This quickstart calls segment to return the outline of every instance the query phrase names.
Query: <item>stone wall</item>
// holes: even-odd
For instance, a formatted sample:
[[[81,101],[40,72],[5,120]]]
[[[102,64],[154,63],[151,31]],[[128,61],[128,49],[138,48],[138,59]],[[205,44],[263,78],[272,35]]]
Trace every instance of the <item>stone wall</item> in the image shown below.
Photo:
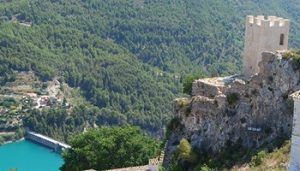
[[[275,52],[276,51],[283,51],[288,49],[288,42],[290,22],[289,20],[274,16],[270,16],[266,18],[263,16],[256,16],[258,17],[251,16],[247,16],[246,23],[245,39],[244,60],[243,58],[244,64],[244,74],[247,76],[251,76],[259,72],[258,64],[261,60],[261,53],[265,51]],[[281,41],[282,38],[282,43]]]

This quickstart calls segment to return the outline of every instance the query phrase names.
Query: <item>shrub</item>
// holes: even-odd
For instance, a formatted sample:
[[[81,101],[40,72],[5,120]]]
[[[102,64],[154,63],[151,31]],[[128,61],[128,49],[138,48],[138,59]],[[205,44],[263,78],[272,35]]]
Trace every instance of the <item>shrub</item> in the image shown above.
[[[266,133],[264,134],[270,135],[273,131],[271,127],[269,126],[267,126],[264,131]]]
[[[179,118],[174,118],[168,123],[166,133],[166,139],[168,139],[171,134],[171,132],[175,130],[177,128],[181,126],[181,123]]]
[[[180,142],[179,146],[178,147],[179,155],[179,159],[185,161],[189,162],[190,163],[194,163],[197,159],[196,155],[192,150],[192,148],[189,142],[184,137]]]
[[[183,93],[191,95],[192,91],[192,85],[194,81],[200,78],[203,78],[204,74],[201,72],[199,72],[199,73],[191,75],[186,76],[186,77],[183,82]]]
[[[181,107],[179,108],[182,108],[187,106],[191,103],[190,102],[189,100],[185,98],[182,98],[177,101],[179,106]]]
[[[188,106],[185,111],[185,116],[187,117],[191,114],[192,110],[193,109],[189,106]]]
[[[203,166],[202,164],[198,166],[193,170],[198,171],[212,171],[213,169],[209,167],[205,164]]]
[[[235,103],[239,100],[239,96],[238,93],[231,93],[227,95],[227,102],[231,105]]]
[[[300,49],[293,49],[295,50],[291,50],[284,53],[283,56],[284,59],[297,58],[299,58],[300,56]]]
[[[10,108],[12,106],[17,106],[17,101],[13,98],[5,98],[1,103],[0,101],[0,106],[5,106],[3,107]]]
[[[160,165],[158,168],[158,171],[165,171],[165,168],[164,167]]]
[[[296,50],[292,50],[284,53],[283,56],[284,59],[292,59],[293,61],[293,63],[295,67],[295,69],[300,69],[300,50],[298,49]]]
[[[178,164],[178,163],[174,164],[171,164],[169,170],[170,171],[184,171],[184,169],[179,165]]]
[[[193,82],[198,78],[195,76],[187,76],[184,81],[183,84],[183,93],[191,95],[192,93],[192,86]]]
[[[185,115],[188,116],[191,112],[192,109],[191,108],[190,100],[186,98],[182,98],[177,100],[177,105],[179,106],[180,110],[185,111]]]
[[[251,165],[253,166],[257,166],[261,164],[262,164],[263,160],[266,156],[267,155],[266,151],[263,150],[261,151],[256,155],[252,157],[251,161]]]

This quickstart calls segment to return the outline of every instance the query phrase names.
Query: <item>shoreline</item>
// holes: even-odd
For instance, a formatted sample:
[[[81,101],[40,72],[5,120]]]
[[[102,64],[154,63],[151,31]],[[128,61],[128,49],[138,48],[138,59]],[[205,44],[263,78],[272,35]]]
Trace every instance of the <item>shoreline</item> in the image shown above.
[[[11,140],[3,142],[5,143],[0,144],[0,147],[4,145],[6,145],[12,143],[19,142],[25,140],[25,137],[22,137],[22,138],[15,140]]]

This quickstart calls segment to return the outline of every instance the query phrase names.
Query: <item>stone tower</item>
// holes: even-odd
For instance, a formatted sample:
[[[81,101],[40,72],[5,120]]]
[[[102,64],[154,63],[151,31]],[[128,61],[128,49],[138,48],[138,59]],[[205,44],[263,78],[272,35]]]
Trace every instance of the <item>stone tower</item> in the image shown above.
[[[274,16],[269,16],[266,18],[263,16],[256,16],[258,17],[251,16],[247,16],[246,20],[245,43],[245,47],[243,57],[244,66],[243,71],[244,69],[244,75],[248,77],[259,72],[258,64],[261,60],[261,56],[262,52],[267,51],[273,52],[280,51],[284,51],[288,49],[288,40],[289,34],[290,20]]]
[[[293,126],[292,139],[291,152],[291,156],[289,168],[289,171],[299,171],[300,169],[300,91],[293,93],[292,95],[294,102],[294,113]]]

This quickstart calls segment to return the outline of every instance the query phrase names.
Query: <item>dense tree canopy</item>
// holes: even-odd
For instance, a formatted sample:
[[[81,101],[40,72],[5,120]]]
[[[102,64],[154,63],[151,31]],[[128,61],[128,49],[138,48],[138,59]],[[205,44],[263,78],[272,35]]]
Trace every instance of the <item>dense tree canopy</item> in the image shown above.
[[[241,65],[241,52],[243,45],[244,20],[246,15],[253,14],[277,15],[292,19],[291,46],[300,46],[300,38],[298,20],[300,3],[296,0],[276,0],[272,1],[252,0],[187,0],[67,0],[0,0],[0,82],[4,82],[14,80],[14,70],[23,71],[33,70],[42,80],[47,80],[55,76],[61,76],[71,87],[80,87],[83,96],[101,111],[103,118],[107,118],[106,122],[115,124],[128,123],[141,126],[141,128],[153,132],[159,132],[171,116],[171,103],[173,98],[181,93],[182,89],[181,82],[187,74],[204,73],[201,75],[225,75],[239,72]],[[187,79],[185,93],[190,91],[191,79]]]
[[[74,137],[71,141],[72,149],[68,150],[63,156],[65,163],[60,170],[67,171],[79,171],[87,169],[105,170],[115,168],[119,168],[132,166],[145,165],[148,163],[148,160],[158,154],[159,150],[160,143],[159,142],[144,135],[142,133],[139,128],[128,126],[121,127],[103,127],[98,129],[90,130],[84,133],[78,135]]]

